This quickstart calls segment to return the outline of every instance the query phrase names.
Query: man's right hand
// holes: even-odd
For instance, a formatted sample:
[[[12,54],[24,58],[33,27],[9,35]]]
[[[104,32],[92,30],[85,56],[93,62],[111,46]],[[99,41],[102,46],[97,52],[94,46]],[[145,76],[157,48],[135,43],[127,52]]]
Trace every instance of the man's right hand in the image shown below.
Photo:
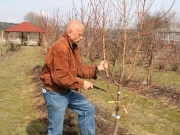
[[[84,88],[85,90],[89,89],[93,89],[93,85],[89,82],[85,80],[84,81]]]

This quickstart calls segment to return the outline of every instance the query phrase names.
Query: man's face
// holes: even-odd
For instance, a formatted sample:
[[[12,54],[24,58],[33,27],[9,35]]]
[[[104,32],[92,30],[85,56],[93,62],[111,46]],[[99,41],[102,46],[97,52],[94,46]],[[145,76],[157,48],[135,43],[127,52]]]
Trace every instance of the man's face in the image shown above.
[[[83,37],[84,30],[80,28],[76,28],[78,29],[70,30],[68,34],[72,43],[77,43],[84,38]]]

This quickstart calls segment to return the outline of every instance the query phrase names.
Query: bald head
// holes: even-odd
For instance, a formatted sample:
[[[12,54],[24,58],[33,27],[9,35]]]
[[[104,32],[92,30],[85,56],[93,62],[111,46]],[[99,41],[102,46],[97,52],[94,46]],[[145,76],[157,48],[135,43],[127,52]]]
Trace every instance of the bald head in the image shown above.
[[[66,31],[66,32],[69,38],[72,43],[77,43],[81,40],[82,40],[83,37],[82,36],[84,32],[84,27],[82,23],[80,21],[76,20],[72,20],[67,24]]]
[[[83,25],[80,21],[76,20],[72,20],[67,24],[66,31],[67,32],[70,30],[75,30],[79,29],[84,30],[84,26]]]

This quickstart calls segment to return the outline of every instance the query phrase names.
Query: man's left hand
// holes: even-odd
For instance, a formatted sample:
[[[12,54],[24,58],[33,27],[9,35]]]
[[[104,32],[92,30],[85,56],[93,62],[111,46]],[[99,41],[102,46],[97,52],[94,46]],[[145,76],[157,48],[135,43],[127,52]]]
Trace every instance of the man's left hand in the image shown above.
[[[100,62],[99,66],[96,67],[98,67],[98,71],[100,71],[108,69],[108,61],[106,60],[104,60]]]

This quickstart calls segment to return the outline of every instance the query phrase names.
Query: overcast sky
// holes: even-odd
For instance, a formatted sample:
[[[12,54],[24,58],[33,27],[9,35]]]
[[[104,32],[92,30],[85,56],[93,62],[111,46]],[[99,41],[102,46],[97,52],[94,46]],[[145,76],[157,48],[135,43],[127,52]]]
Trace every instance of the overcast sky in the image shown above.
[[[60,12],[65,14],[66,13],[70,10],[72,9],[73,5],[72,0],[0,0],[0,22],[20,23],[24,21],[24,19],[23,19],[26,14],[27,13],[31,11],[33,12],[40,13],[45,11],[51,13],[53,13],[53,10],[55,10],[59,8]],[[162,1],[165,1],[163,6],[168,8],[172,2],[174,0],[155,0],[155,3],[152,10],[158,9],[160,4],[161,6]],[[180,13],[180,7],[177,6],[180,6],[180,0],[176,0],[173,10],[179,13]],[[76,3],[76,7],[79,8],[80,8],[81,2],[81,0],[74,0]],[[83,0],[87,3],[88,0]]]

